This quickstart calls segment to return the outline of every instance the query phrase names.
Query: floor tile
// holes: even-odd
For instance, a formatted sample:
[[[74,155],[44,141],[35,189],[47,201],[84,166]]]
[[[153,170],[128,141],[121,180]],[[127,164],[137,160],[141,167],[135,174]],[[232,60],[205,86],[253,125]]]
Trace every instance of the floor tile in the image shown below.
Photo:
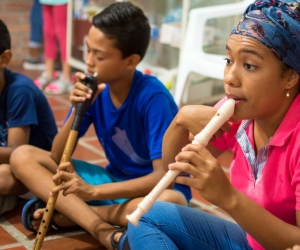
[[[63,108],[65,109],[56,110],[58,109],[53,110],[53,114],[55,118],[55,121],[60,124],[62,125],[66,118],[69,112],[69,109],[71,108]]]
[[[19,247],[5,248],[5,250],[25,250],[27,249],[23,246],[17,246]]]
[[[43,246],[43,250],[51,250],[55,249],[56,250],[77,249],[96,250],[105,250],[105,248],[101,246],[101,244],[97,242],[94,238],[86,233],[77,235],[61,238],[44,241]]]
[[[0,248],[1,250],[1,246],[2,246],[15,243],[17,242],[1,225],[0,227]]]
[[[94,149],[92,150],[88,148],[80,143],[79,142],[74,153],[72,156],[74,158],[79,160],[94,161],[99,159],[100,158],[104,158],[104,154],[100,150]]]
[[[70,107],[70,101],[68,100],[69,94],[63,94],[65,95],[55,96],[47,95],[48,103],[49,101],[50,106],[54,109],[64,106],[67,108],[68,107]]]
[[[22,201],[18,203],[17,207],[13,210],[4,213],[3,218],[12,226],[26,237],[27,237],[30,239],[34,239],[35,237],[33,233],[25,229],[22,224],[21,213],[22,213],[22,209],[26,201]]]

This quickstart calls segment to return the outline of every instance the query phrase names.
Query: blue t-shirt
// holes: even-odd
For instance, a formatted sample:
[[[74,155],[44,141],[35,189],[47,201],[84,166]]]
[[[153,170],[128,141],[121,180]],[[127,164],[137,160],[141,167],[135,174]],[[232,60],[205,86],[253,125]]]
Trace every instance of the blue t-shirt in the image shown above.
[[[0,95],[0,146],[5,147],[7,146],[7,141],[8,129],[11,128],[25,126],[30,126],[30,133],[29,144],[45,150],[51,150],[52,142],[57,132],[57,128],[53,114],[51,109],[45,96],[41,90],[37,88],[31,79],[24,75],[5,69],[5,81],[6,83]]]
[[[116,109],[112,102],[109,93],[109,84],[106,88],[96,99],[83,118],[81,124],[78,134],[79,137],[83,136],[90,124],[94,124],[95,129],[98,139],[104,150],[109,163],[106,168],[110,174],[117,178],[127,180],[147,175],[153,171],[152,160],[162,157],[162,142],[164,134],[173,119],[178,112],[178,108],[172,96],[163,84],[155,77],[148,75],[144,75],[140,72],[136,70],[131,89],[126,99],[120,108]],[[190,197],[190,187],[176,184],[176,188],[182,191],[188,197]]]

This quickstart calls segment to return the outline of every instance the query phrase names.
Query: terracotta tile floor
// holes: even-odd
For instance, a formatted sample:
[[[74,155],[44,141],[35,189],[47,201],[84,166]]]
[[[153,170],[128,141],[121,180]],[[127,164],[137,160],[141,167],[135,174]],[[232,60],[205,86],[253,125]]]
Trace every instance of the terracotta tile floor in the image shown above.
[[[33,243],[35,239],[35,234],[28,231],[22,226],[21,219],[21,212],[24,202],[20,201],[14,210],[4,213],[0,218],[0,249],[20,250],[27,249],[32,249]],[[104,249],[94,238],[83,230],[79,229],[74,229],[72,230],[60,231],[56,233],[47,233],[43,243],[43,250],[85,250]],[[107,162],[105,155],[95,135],[93,128],[90,128],[87,134],[79,140],[78,145],[74,153],[73,157],[79,159],[104,166]],[[53,110],[58,128],[60,129],[69,109],[70,105],[68,98],[68,94],[57,96],[47,96],[49,102]],[[204,200],[194,189],[193,191],[193,198],[191,202],[191,206],[196,209],[200,209],[224,218],[231,220],[229,216],[217,207]],[[31,78],[35,78],[41,73],[37,71],[25,71],[22,69],[17,68],[12,70],[23,73]],[[219,159],[224,169],[228,174],[228,163],[230,160],[230,155],[227,155]]]

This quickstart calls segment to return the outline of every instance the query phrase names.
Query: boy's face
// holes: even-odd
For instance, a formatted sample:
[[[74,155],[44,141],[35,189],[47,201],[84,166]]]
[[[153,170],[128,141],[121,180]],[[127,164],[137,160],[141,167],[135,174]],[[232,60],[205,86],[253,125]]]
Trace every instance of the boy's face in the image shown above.
[[[86,63],[88,72],[93,73],[97,72],[98,76],[97,78],[99,82],[103,82],[110,83],[116,82],[122,79],[124,75],[128,72],[128,59],[126,58],[122,59],[121,51],[114,46],[114,40],[107,38],[105,34],[98,29],[96,27],[92,26],[89,31],[89,32],[86,44],[87,44],[87,54]]]

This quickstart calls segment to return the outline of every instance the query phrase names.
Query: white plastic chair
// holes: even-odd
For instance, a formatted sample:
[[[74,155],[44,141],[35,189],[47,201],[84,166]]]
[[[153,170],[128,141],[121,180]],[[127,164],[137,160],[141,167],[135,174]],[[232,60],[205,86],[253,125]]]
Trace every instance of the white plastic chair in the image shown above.
[[[245,0],[241,2],[207,7],[205,7],[192,9],[189,13],[189,15],[186,32],[179,63],[178,74],[174,92],[174,99],[178,106],[182,105],[182,100],[183,94],[187,86],[189,74],[192,72],[208,77],[223,80],[223,73],[225,65],[224,57],[225,53],[225,46],[224,49],[224,55],[210,54],[203,52],[203,41],[205,30],[205,25],[208,19],[218,18],[227,16],[242,15],[248,5],[255,0]]]

